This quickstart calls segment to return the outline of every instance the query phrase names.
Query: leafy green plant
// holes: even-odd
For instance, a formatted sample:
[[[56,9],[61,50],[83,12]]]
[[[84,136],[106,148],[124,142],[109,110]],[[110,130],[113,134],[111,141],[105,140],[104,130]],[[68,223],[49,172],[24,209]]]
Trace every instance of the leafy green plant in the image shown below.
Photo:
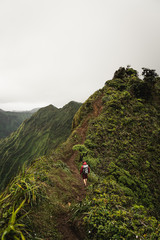
[[[10,238],[15,239],[20,239],[25,240],[25,238],[23,234],[21,229],[23,229],[24,225],[25,224],[16,223],[18,222],[17,215],[18,213],[24,205],[26,200],[25,198],[16,210],[15,211],[13,207],[12,215],[11,216],[7,227],[4,231],[2,235],[2,240],[6,240]]]
[[[35,173],[33,166],[29,168],[27,166],[23,166],[23,167],[19,174],[12,180],[3,193],[1,193],[0,198],[0,219],[1,217],[0,226],[0,233],[2,237],[2,239],[11,239],[8,237],[12,237],[12,239],[25,239],[24,234],[24,232],[27,233],[27,230],[25,222],[26,218],[26,215],[28,215],[30,207],[33,207],[33,205],[37,205],[41,200],[42,196],[42,186],[39,186],[37,180],[35,176]],[[36,167],[36,163],[35,165],[34,167]],[[40,168],[39,171],[40,173]],[[25,220],[22,219],[24,218]]]
[[[75,211],[74,214],[79,215],[80,212],[84,217],[84,226],[85,224],[88,239],[92,239],[96,240],[103,239],[137,239],[135,238],[144,239],[157,239],[160,235],[160,226],[158,221],[153,217],[148,216],[147,210],[144,206],[135,204],[133,198],[129,197],[124,194],[123,188],[114,181],[104,181],[95,188],[94,189],[94,199],[92,195],[86,199],[80,207],[79,205],[79,211]]]

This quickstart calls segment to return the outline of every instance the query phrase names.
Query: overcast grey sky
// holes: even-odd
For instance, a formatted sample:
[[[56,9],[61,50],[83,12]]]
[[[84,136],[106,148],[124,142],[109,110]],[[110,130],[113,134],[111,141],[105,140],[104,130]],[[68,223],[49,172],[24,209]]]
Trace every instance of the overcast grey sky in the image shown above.
[[[72,100],[80,102],[84,102],[93,93],[104,86],[106,80],[112,79],[114,72],[121,66],[125,66],[130,65],[141,73],[141,68],[144,67],[155,69],[160,75],[160,0],[13,0],[0,0],[0,109],[7,110],[30,110],[36,107],[41,107],[52,104],[60,108]]]

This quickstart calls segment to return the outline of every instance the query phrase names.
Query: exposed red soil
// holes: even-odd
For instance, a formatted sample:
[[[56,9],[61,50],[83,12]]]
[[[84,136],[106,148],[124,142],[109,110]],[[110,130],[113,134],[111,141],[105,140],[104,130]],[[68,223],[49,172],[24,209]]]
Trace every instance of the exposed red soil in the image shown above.
[[[79,240],[84,239],[84,237],[83,232],[78,231],[73,225],[70,221],[70,216],[65,214],[61,214],[63,215],[58,216],[58,230],[62,233],[63,237],[63,240]],[[72,173],[76,180],[78,180],[78,184],[76,184],[76,187],[78,191],[78,195],[77,196],[73,196],[74,199],[77,199],[77,202],[79,202],[83,200],[85,198],[86,194],[86,189],[84,185],[79,171],[75,163],[75,158],[77,154],[75,151],[74,153],[71,157],[71,158],[66,161],[67,164],[70,168]],[[83,144],[85,140],[86,136],[86,131],[87,133],[89,119],[92,117],[97,117],[100,113],[102,110],[102,103],[101,101],[102,97],[100,97],[94,102],[93,106],[93,110],[88,116],[82,124],[80,128],[79,126],[76,130],[78,134],[81,138],[81,144]]]
[[[60,231],[63,236],[62,240],[79,240],[84,239],[83,232],[81,232],[74,227],[73,224],[70,220],[70,213],[66,214],[60,214],[57,220],[59,233]],[[83,200],[85,198],[86,194],[86,189],[83,183],[83,181],[75,163],[75,158],[77,153],[75,152],[67,162],[67,163],[70,168],[70,169],[76,180],[75,182],[75,186],[78,191],[76,197],[74,192],[73,195],[74,193],[73,199],[76,199],[77,202],[79,202]],[[69,202],[68,204],[70,204]]]

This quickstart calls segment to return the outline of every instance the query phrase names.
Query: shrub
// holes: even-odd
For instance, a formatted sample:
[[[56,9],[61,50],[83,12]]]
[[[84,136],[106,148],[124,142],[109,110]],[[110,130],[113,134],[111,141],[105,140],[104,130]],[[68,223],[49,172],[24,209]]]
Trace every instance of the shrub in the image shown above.
[[[147,214],[147,210],[144,206],[140,205],[134,204],[132,197],[125,196],[124,191],[118,184],[113,181],[110,181],[98,186],[94,192],[94,198],[89,198],[85,200],[83,204],[88,207],[85,209],[84,216],[84,222],[86,229],[88,239],[98,240],[103,239],[124,239],[128,240],[133,239],[158,239],[160,236],[160,226],[158,221],[153,217],[149,217]],[[81,209],[84,208],[82,204]]]
[[[129,87],[129,91],[137,98],[148,99],[150,99],[151,95],[151,90],[148,85],[144,82],[145,81],[139,80],[138,79],[132,83]]]

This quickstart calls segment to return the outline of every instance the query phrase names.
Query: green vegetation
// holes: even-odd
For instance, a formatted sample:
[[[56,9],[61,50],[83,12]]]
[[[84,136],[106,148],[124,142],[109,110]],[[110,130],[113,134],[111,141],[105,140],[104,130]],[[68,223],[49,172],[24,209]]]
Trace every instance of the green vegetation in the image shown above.
[[[84,154],[84,158],[91,167],[92,173],[91,181],[92,181],[91,190],[88,196],[80,206],[76,206],[76,211],[84,214],[83,220],[86,227],[87,239],[159,239],[160,235],[160,226],[158,221],[160,213],[159,201],[160,195],[160,188],[159,184],[160,180],[159,158],[160,154],[159,134],[160,126],[159,117],[160,109],[158,104],[160,100],[157,87],[160,83],[159,77],[152,70],[152,81],[148,82],[148,70],[143,71],[144,80],[139,79],[136,71],[130,68],[120,68],[115,74],[113,80],[107,81],[103,90],[103,111],[95,118],[90,119],[87,133],[85,141],[83,145],[76,145],[73,149],[79,151],[79,157]],[[152,89],[150,86],[150,82],[152,82]]]
[[[77,180],[73,179],[71,172],[67,165],[63,162],[59,160],[55,161],[52,157],[40,157],[32,162],[29,168],[25,164],[20,172],[7,187],[4,192],[0,196],[0,234],[3,240],[12,239],[50,239],[62,239],[60,233],[56,230],[57,224],[57,217],[60,216],[67,215],[69,208],[69,203],[74,200],[73,194],[77,196],[76,184]]]
[[[112,180],[104,180],[97,186],[90,189],[90,193],[87,197],[83,202],[83,204],[76,205],[76,207],[72,209],[74,218],[80,217],[84,216],[83,221],[84,227],[86,230],[87,239],[99,240],[108,239],[137,239],[159,239],[160,234],[160,230],[158,220],[154,217],[150,215],[148,210],[142,205],[136,203],[132,197],[127,195],[125,191],[124,187],[120,186],[116,181]]]
[[[27,119],[31,117],[34,112],[32,111],[16,112],[12,112],[0,110],[0,139],[9,136],[12,132],[16,131],[22,122]]]
[[[51,137],[43,154],[44,156],[32,161],[31,167],[24,168],[26,175],[21,174],[10,183],[0,197],[1,236],[5,238],[6,234],[14,234],[19,240],[24,238],[31,239],[63,239],[59,230],[66,224],[70,223],[70,229],[79,233],[79,239],[94,240],[112,239],[123,240],[137,239],[150,240],[160,240],[160,209],[159,205],[160,193],[160,121],[160,97],[159,93],[160,85],[160,79],[154,70],[143,69],[143,79],[139,78],[137,71],[128,66],[127,68],[121,68],[116,71],[112,80],[106,82],[104,87],[93,94],[79,109],[74,116],[72,124],[72,131],[67,140],[54,149],[54,141]],[[85,191],[80,181],[79,170],[83,160],[87,161],[91,169],[88,181],[89,185]],[[51,113],[51,119],[49,131],[39,135],[41,147],[44,146],[43,136],[59,126],[57,122],[52,126],[53,117]],[[45,115],[40,112],[34,120],[36,130],[38,121],[42,129],[46,120]],[[19,129],[17,136],[25,132]],[[80,198],[81,194],[85,195],[87,191],[86,197]],[[11,231],[10,225],[14,226],[14,231]],[[33,121],[31,117],[27,124]]]
[[[24,240],[25,239],[24,234],[24,230],[25,226],[23,218],[26,218],[28,212],[27,208],[23,207],[27,205],[27,207],[32,206],[35,204],[37,204],[40,197],[38,196],[40,193],[38,184],[35,180],[34,174],[31,169],[32,168],[28,169],[23,167],[23,169],[20,174],[16,176],[14,180],[8,185],[6,189],[0,196],[0,219],[1,217],[0,226],[0,232],[3,240],[8,239],[20,239]],[[26,228],[25,231],[27,233]]]
[[[13,176],[16,174],[18,169],[22,166],[24,162],[31,162],[31,160],[40,156],[47,154],[52,150],[56,148],[60,143],[66,140],[69,135],[71,131],[72,121],[74,115],[80,106],[82,104],[74,102],[70,102],[62,108],[58,109],[50,104],[48,107],[42,108],[39,111],[32,115],[32,117],[22,123],[18,129],[7,138],[0,141],[0,189],[4,188],[11,178]]]

